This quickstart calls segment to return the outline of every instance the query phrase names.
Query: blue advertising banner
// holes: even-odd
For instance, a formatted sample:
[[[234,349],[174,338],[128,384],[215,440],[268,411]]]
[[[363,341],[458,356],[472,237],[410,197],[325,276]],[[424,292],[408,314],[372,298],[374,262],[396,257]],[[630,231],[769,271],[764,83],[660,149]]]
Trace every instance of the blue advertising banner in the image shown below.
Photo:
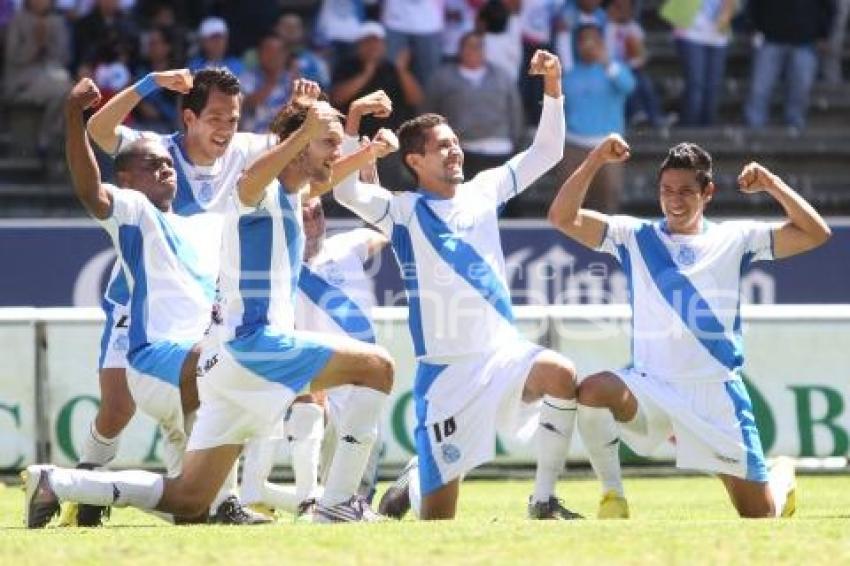
[[[115,256],[107,235],[92,220],[0,220],[0,306],[66,307],[99,305],[101,292],[108,278]],[[627,302],[625,277],[613,257],[587,250],[551,229],[544,221],[503,221],[501,233],[508,278],[515,304],[602,304]],[[832,219],[833,237],[826,245],[812,252],[788,260],[755,263],[743,282],[743,302],[765,304],[850,303],[850,219]],[[396,263],[388,249],[370,267],[379,305],[404,305],[404,297]],[[343,230],[356,225],[349,222],[329,222],[329,231]]]

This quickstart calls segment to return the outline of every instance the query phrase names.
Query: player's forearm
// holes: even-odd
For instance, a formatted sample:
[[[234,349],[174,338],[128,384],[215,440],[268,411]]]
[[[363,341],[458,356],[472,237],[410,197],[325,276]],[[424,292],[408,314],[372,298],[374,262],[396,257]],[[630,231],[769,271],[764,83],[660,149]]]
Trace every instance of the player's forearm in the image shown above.
[[[562,231],[569,233],[580,219],[580,211],[591,182],[604,163],[597,158],[595,153],[591,152],[587,157],[563,184],[552,203],[548,213],[548,221]]]
[[[256,206],[261,200],[266,188],[297,155],[306,147],[310,140],[309,134],[301,128],[278,144],[261,155],[244,171],[237,185],[238,196],[243,204],[247,206]]]
[[[562,95],[562,80],[560,76],[544,75],[544,95],[553,98],[560,98]]]
[[[310,190],[310,197],[320,197],[328,192],[347,178],[356,174],[363,168],[375,162],[375,157],[371,150],[366,146],[349,155],[345,155],[334,163],[332,175],[328,182],[321,184],[311,183]]]
[[[136,89],[136,85],[132,85],[119,93],[108,101],[105,105],[92,116],[88,124],[88,131],[92,138],[98,146],[108,153],[113,154],[117,151],[119,143],[119,127],[129,114],[142,99]]]
[[[352,101],[357,95],[368,83],[374,74],[365,69],[363,72],[349,80],[344,81],[333,87],[330,96],[332,103],[336,106],[340,107],[345,105]]]
[[[831,230],[825,220],[808,202],[781,179],[777,177],[774,186],[768,189],[768,193],[781,204],[784,210],[789,222],[805,234],[814,246],[820,245],[827,241],[831,234]]]
[[[65,155],[75,193],[88,212],[93,216],[100,219],[106,218],[109,213],[109,197],[102,188],[99,168],[88,140],[86,130],[81,111],[77,109],[66,109]]]
[[[519,190],[523,190],[561,160],[563,156],[565,137],[565,122],[563,106],[563,99],[545,97],[541,119],[531,146],[524,152],[514,157],[509,164],[514,167],[517,183]]]

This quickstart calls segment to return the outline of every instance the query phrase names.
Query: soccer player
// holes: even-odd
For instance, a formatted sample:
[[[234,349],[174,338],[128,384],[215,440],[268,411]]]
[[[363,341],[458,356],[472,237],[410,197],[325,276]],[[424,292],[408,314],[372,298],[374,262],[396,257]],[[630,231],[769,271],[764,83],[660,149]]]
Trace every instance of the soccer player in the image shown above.
[[[345,336],[374,344],[376,340],[371,317],[375,299],[363,265],[389,242],[381,233],[365,228],[351,230],[326,238],[326,224],[320,198],[312,198],[303,206],[303,220],[306,239],[304,261],[299,279],[295,308],[296,329]],[[303,395],[298,397],[289,410],[284,423],[285,438],[289,441],[296,489],[271,484],[266,481],[271,470],[276,443],[274,439],[249,445],[246,449],[242,473],[241,490],[242,501],[249,505],[260,504],[293,512],[299,517],[309,517],[321,493],[318,481],[320,475],[325,476],[335,449],[336,425],[345,408],[349,387],[331,389],[326,395]],[[380,446],[376,440],[358,492],[369,500],[374,490]],[[330,425],[325,430],[325,405],[329,409]]]
[[[534,492],[527,502],[531,519],[571,519],[577,516],[563,507],[555,496],[555,483],[566,462],[576,414],[574,367],[565,357],[519,338],[514,322],[498,228],[498,214],[503,205],[561,160],[564,141],[564,123],[560,62],[552,53],[537,51],[530,72],[543,77],[545,95],[541,120],[531,147],[497,168],[486,170],[467,183],[463,178],[463,153],[456,135],[443,117],[429,113],[404,123],[399,131],[401,159],[419,183],[417,191],[395,194],[375,185],[345,182],[333,191],[338,200],[389,237],[398,260],[408,296],[410,329],[418,362],[414,390],[417,424],[415,429],[422,519],[454,518],[461,479],[466,472],[494,457],[497,430],[526,439],[536,432],[537,464]],[[525,403],[539,401],[535,411],[525,411]]]
[[[88,121],[88,130],[92,139],[106,152],[114,156],[142,137],[160,141],[168,151],[175,169],[177,189],[172,204],[173,212],[181,216],[198,216],[194,221],[206,225],[210,240],[197,251],[217,263],[219,254],[217,228],[231,189],[245,166],[275,143],[272,136],[235,132],[240,118],[241,97],[239,80],[224,68],[200,70],[194,76],[184,69],[152,73],[115,96]],[[124,273],[116,263],[102,303],[107,319],[102,337],[99,364],[101,403],[81,451],[81,467],[90,468],[105,466],[114,459],[119,447],[120,434],[135,413],[135,404],[128,388],[126,376],[127,332],[131,322],[129,309],[130,295]],[[165,135],[134,130],[122,124],[134,107],[148,95],[162,88],[182,94],[182,115],[185,131]],[[67,506],[63,515],[63,522],[73,523],[76,511],[76,523],[82,526],[100,525],[103,508],[87,506]],[[226,521],[226,515],[241,516],[236,501],[231,499],[219,518]],[[181,454],[166,454],[167,459],[178,462]],[[208,212],[220,217],[199,217]],[[212,512],[218,516],[216,504]]]
[[[377,516],[355,492],[376,433],[377,422],[393,378],[393,362],[385,351],[376,346],[348,339],[303,335],[293,332],[292,298],[302,259],[303,231],[300,220],[300,191],[329,181],[343,136],[337,113],[326,104],[315,104],[277,120],[280,142],[257,160],[242,174],[226,217],[219,282],[221,323],[216,343],[204,348],[199,364],[201,404],[179,478],[168,478],[141,470],[115,472],[60,469],[52,466],[30,466],[27,470],[25,513],[28,527],[43,527],[57,510],[61,501],[71,500],[94,505],[132,506],[179,516],[195,516],[205,511],[234,465],[246,440],[266,433],[283,415],[296,393],[309,382],[318,390],[344,385],[354,385],[345,413],[341,417],[338,445],[323,494],[313,517],[320,522],[377,520]]]
[[[610,254],[619,260],[629,281],[633,313],[632,362],[628,368],[589,375],[579,385],[578,427],[592,464],[604,487],[598,514],[600,518],[628,518],[629,512],[622,486],[618,447],[620,437],[637,453],[646,455],[674,435],[677,466],[718,474],[741,517],[789,516],[796,510],[794,470],[788,461],[782,461],[768,474],[751,403],[740,375],[744,364],[739,306],[741,273],[753,261],[785,258],[816,248],[828,239],[831,231],[818,213],[780,178],[756,162],[746,165],[737,180],[744,194],[766,192],[782,205],[787,218],[780,224],[752,221],[711,222],[703,216],[715,193],[711,155],[692,142],[672,146],[658,171],[659,197],[663,220],[652,222],[625,216],[610,216],[581,208],[590,181],[604,164],[627,160],[630,149],[620,137],[614,134],[597,146],[561,188],[548,213],[551,224],[586,247]]]

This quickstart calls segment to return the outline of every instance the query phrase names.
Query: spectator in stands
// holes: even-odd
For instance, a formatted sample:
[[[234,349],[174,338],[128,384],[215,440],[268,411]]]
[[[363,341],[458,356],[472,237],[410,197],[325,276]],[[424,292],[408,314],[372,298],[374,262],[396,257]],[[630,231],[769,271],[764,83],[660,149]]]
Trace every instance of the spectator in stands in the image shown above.
[[[317,32],[319,36],[319,41],[323,44],[329,44],[331,51],[331,65],[334,67],[354,51],[361,25],[364,21],[363,0],[324,0],[317,19]]]
[[[680,109],[680,122],[683,126],[702,127],[716,124],[726,64],[727,48],[731,34],[730,23],[737,9],[737,0],[670,0],[661,14],[675,27],[674,34],[685,80]]]
[[[229,33],[227,25],[223,19],[216,17],[207,17],[200,25],[198,33],[200,41],[200,53],[189,60],[188,68],[193,72],[209,67],[225,67],[235,75],[240,76],[244,71],[243,62],[238,58],[227,54],[228,50]]]
[[[75,22],[74,29],[74,57],[71,68],[77,70],[79,75],[91,75],[96,64],[94,60],[101,59],[106,51],[113,50],[125,57],[130,65],[135,64],[138,48],[138,29],[128,13],[122,10],[119,0],[97,0],[94,9],[89,13]]]
[[[604,31],[607,23],[607,14],[602,7],[602,0],[565,0],[555,19],[555,49],[561,61],[563,71],[568,72],[574,64],[574,48],[572,31],[582,25],[589,24],[595,25]]]
[[[134,110],[135,128],[139,130],[155,131],[161,133],[170,133],[180,129],[181,123],[178,114],[178,102],[176,92],[168,89],[158,89],[148,95],[136,105]],[[142,55],[143,62],[136,70],[134,80],[138,81],[145,77],[148,73],[164,71],[182,67],[182,62],[176,55],[174,46],[176,40],[173,28],[161,27],[155,27],[148,32]]]
[[[445,0],[445,11],[444,26],[442,36],[442,55],[443,61],[457,61],[459,53],[460,40],[467,33],[474,29],[478,10],[481,4],[480,0]]]
[[[574,30],[576,51],[574,67],[563,76],[564,99],[567,131],[564,158],[557,167],[556,176],[560,184],[583,162],[589,152],[611,133],[623,134],[625,130],[625,107],[627,98],[635,86],[635,80],[628,66],[610,58],[605,47],[602,30],[593,24],[584,24]],[[595,178],[588,194],[588,208],[609,213],[617,211],[624,178],[622,164],[607,164]]]
[[[275,32],[283,41],[284,49],[288,50],[295,59],[300,77],[316,82],[324,89],[330,88],[330,74],[327,63],[322,57],[308,47],[305,35],[303,20],[297,13],[285,13],[280,16],[275,27]]]
[[[502,70],[515,82],[519,81],[523,55],[521,24],[519,16],[520,0],[488,0],[479,11],[475,28],[485,34],[485,58],[487,62]]]
[[[825,83],[833,86],[840,85],[843,81],[842,70],[844,51],[844,43],[850,11],[850,0],[837,0],[836,5],[836,11],[828,43],[828,50],[823,60],[823,78]]]
[[[564,0],[522,0],[519,13],[523,50],[523,56],[520,68],[527,69],[534,53],[539,49],[554,51],[552,47],[553,41],[552,33],[556,15]],[[526,124],[538,124],[542,108],[540,101],[543,95],[542,81],[537,76],[531,76],[526,73],[520,73],[520,89],[524,105]]]
[[[652,127],[658,128],[664,124],[659,103],[652,80],[646,73],[647,54],[644,42],[644,31],[638,22],[634,19],[632,9],[632,0],[613,0],[608,4],[608,23],[605,29],[606,47],[611,58],[629,66],[635,79],[636,84],[634,92],[627,99],[626,114],[628,123],[638,123],[642,118],[647,120]]]
[[[834,13],[832,0],[749,0],[748,7],[750,17],[756,32],[755,42],[757,46],[754,59],[750,94],[745,110],[746,124],[757,129],[768,124],[771,99],[776,82],[784,75],[786,79],[784,120],[786,125],[797,130],[805,127],[810,92],[816,76],[818,61],[818,46],[825,51],[826,41],[830,33]]]
[[[443,1],[384,0],[382,16],[382,21],[386,31],[386,45],[388,57],[393,60],[403,51],[408,50],[412,57],[412,70],[419,83],[425,85],[441,63],[442,53],[442,35],[445,23]]]
[[[363,119],[361,133],[372,137],[381,126],[395,129],[413,115],[414,111],[423,101],[424,96],[422,87],[410,69],[410,51],[402,50],[392,62],[386,56],[385,32],[381,24],[374,22],[365,22],[360,29],[354,57],[343,61],[335,68],[330,95],[331,103],[347,114],[349,104],[356,99],[378,90],[383,90],[393,102],[393,112],[388,119],[380,119],[370,116]]]
[[[36,141],[39,152],[45,155],[51,143],[60,141],[62,136],[64,98],[71,86],[70,77],[65,67],[69,60],[69,38],[62,16],[52,12],[52,0],[26,0],[22,9],[14,15],[7,30],[5,48],[5,72],[4,83],[6,99],[13,104],[17,103],[36,104],[44,108]]]
[[[297,75],[297,66],[294,59],[286,49],[280,37],[273,32],[262,37],[257,47],[258,67],[244,74],[240,79],[245,96],[242,107],[243,111],[243,130],[260,133],[268,132],[271,121],[290,96],[293,83]]]
[[[424,110],[445,116],[457,134],[464,152],[464,171],[466,179],[470,179],[481,170],[501,165],[515,153],[523,132],[523,114],[521,101],[516,83],[501,70],[486,62],[484,58],[484,35],[478,32],[469,32],[461,38],[459,46],[459,62],[443,65],[433,76],[428,86]]]

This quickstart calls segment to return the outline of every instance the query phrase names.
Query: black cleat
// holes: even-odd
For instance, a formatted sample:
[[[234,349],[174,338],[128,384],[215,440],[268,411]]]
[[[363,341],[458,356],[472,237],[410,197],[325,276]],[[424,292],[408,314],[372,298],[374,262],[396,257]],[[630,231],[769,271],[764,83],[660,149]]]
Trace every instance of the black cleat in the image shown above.
[[[378,505],[378,512],[382,515],[394,519],[401,520],[411,508],[409,488],[410,472],[418,466],[418,460],[415,456],[408,463],[393,485],[391,485],[383,495]]]
[[[295,515],[295,522],[312,522],[318,501],[314,498],[309,498],[299,503]]]
[[[58,498],[49,483],[49,475],[55,467],[42,465],[32,465],[20,474],[25,486],[25,523],[28,528],[44,528],[60,510],[60,503]]]
[[[214,515],[210,516],[209,523],[213,524],[228,525],[258,525],[271,523],[272,519],[262,514],[251,510],[247,507],[243,505],[235,495],[231,495],[222,502],[217,509]]]
[[[103,519],[111,516],[111,507],[83,504],[77,504],[76,525],[80,527],[99,527],[103,526]],[[93,464],[81,463],[77,465],[77,469],[89,470],[93,470],[98,467]]]
[[[585,519],[582,515],[571,511],[563,506],[561,500],[553,496],[546,502],[534,502],[529,496],[528,511],[528,515],[530,519],[539,520],[564,520]]]

